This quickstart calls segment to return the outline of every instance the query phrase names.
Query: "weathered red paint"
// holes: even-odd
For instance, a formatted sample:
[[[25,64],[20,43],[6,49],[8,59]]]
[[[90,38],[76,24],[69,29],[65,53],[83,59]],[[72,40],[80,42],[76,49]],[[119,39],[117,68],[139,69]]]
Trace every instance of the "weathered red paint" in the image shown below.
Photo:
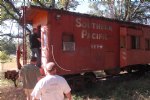
[[[34,28],[39,25],[43,26],[47,26],[47,34],[46,32],[47,40],[47,45],[45,49],[47,52],[46,56],[47,61],[54,61],[58,68],[58,73],[62,75],[69,74],[75,74],[84,72],[88,72],[100,70],[107,70],[117,68],[115,67],[122,68],[128,65],[137,64],[146,64],[150,62],[150,50],[145,50],[145,38],[150,39],[150,26],[143,25],[139,24],[130,23],[113,20],[101,17],[96,17],[84,14],[80,14],[61,10],[51,9],[44,9],[37,7],[32,6],[26,10],[26,22],[32,23]],[[131,49],[131,36],[140,36],[140,49]],[[69,46],[70,51],[67,51],[67,46],[63,48],[63,44],[72,46]],[[123,49],[122,45],[126,46]]]

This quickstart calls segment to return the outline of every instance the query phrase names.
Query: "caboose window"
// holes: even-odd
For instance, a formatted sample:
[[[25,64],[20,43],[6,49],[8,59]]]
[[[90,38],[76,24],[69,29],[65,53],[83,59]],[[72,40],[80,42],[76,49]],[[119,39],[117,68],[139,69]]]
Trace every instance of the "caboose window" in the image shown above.
[[[145,39],[145,50],[150,50],[150,39]]]
[[[62,46],[63,44],[63,51],[75,51],[75,45],[74,36],[71,34],[66,34],[64,33],[62,37],[62,42],[63,40],[62,44],[63,42]]]
[[[134,49],[139,49],[140,47],[140,37],[138,36],[131,36],[131,48]]]

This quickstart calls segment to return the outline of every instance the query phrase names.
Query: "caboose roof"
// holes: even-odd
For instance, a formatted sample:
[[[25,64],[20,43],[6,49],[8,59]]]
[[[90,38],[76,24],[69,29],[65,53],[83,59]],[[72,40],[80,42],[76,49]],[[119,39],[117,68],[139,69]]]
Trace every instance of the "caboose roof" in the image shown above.
[[[107,18],[103,17],[96,16],[87,14],[83,14],[75,12],[66,11],[61,9],[55,9],[47,8],[43,8],[39,6],[36,6],[32,5],[28,7],[25,7],[26,11],[24,12],[26,12],[23,16],[21,19],[22,24],[24,21],[24,15],[27,16],[25,18],[25,22],[28,23],[32,23],[32,21],[34,18],[38,13],[47,12],[54,12],[52,11],[56,12],[60,13],[60,12],[64,14],[68,14],[78,16],[88,17],[98,19],[109,21],[114,22],[122,23],[124,25],[131,25],[129,26],[136,25],[140,25],[150,27],[149,25],[147,25],[136,23],[131,22],[121,21],[114,19]]]
[[[35,15],[36,17],[38,13],[47,12],[48,9],[43,8],[36,6],[30,6],[28,7],[22,7],[25,9],[25,13],[23,15],[21,19],[21,23],[25,22],[26,23],[32,24],[32,22],[35,17]]]

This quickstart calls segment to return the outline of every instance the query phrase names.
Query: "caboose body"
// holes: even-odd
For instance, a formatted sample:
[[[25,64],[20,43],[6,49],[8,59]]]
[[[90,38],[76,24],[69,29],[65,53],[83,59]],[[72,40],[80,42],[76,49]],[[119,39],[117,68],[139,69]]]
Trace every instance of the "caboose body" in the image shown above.
[[[41,28],[46,27],[47,29],[46,36],[46,40],[42,41],[41,40],[42,44],[46,43],[46,47],[42,46],[41,50],[42,54],[42,61],[43,67],[46,62],[52,61],[56,63],[57,67],[57,71],[59,75],[66,75],[92,72],[94,71],[103,70],[107,73],[118,73],[122,70],[128,70],[134,67],[130,66],[136,66],[143,65],[142,68],[150,63],[150,26],[145,25],[119,21],[111,19],[101,17],[97,17],[85,14],[81,14],[62,10],[48,9],[32,6],[26,9],[25,20],[26,23],[31,23],[35,27],[41,24]],[[41,37],[43,35],[41,32]]]

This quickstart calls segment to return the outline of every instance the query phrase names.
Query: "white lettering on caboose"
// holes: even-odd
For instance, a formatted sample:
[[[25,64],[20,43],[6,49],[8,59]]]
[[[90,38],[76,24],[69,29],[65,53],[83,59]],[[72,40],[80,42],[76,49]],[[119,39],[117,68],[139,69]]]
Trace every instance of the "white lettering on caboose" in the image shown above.
[[[108,39],[108,30],[110,34],[112,31],[112,26],[104,24],[101,23],[97,21],[98,22],[92,22],[91,20],[91,22],[88,20],[83,20],[80,18],[76,18],[75,22],[76,21],[75,27],[76,26],[78,28],[80,28],[81,39],[85,39],[100,40],[108,40]],[[104,48],[103,44],[99,43],[101,44],[97,43],[99,44],[91,44],[91,49],[102,49]],[[102,30],[104,31],[99,31]],[[106,32],[107,32],[107,33],[103,33]]]
[[[108,25],[104,25],[100,23],[96,22],[98,23],[92,22],[90,22],[82,21],[81,18],[77,18],[76,21],[76,27],[81,28],[79,27],[84,28],[89,28],[101,30],[107,30],[112,31],[112,27]]]
[[[90,39],[103,40],[107,40],[108,38],[107,34],[99,33],[90,33],[86,30],[82,30],[81,34],[81,38],[84,39]]]

